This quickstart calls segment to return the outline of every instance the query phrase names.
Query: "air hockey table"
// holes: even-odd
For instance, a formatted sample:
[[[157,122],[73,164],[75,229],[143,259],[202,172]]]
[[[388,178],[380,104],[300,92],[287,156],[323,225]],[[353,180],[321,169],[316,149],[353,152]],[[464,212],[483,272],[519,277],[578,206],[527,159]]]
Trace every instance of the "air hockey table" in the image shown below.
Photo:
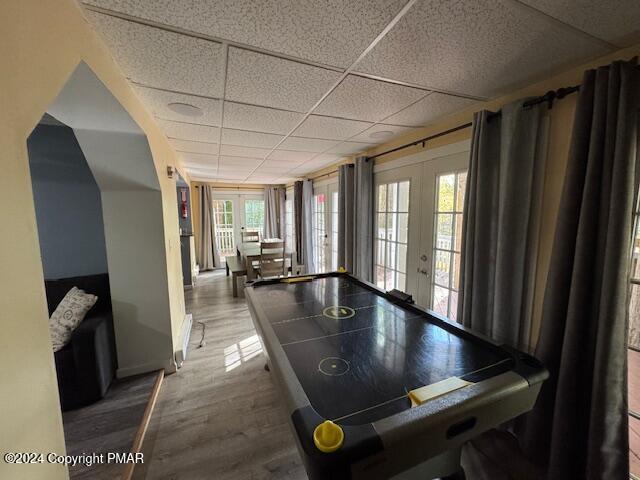
[[[503,345],[499,345],[432,312],[418,307],[400,292],[385,292],[346,273],[335,273],[248,282],[245,292],[250,311],[267,359],[266,367],[275,378],[283,396],[298,449],[310,479],[465,478],[459,461],[463,444],[483,432],[531,410],[548,372],[535,358]]]

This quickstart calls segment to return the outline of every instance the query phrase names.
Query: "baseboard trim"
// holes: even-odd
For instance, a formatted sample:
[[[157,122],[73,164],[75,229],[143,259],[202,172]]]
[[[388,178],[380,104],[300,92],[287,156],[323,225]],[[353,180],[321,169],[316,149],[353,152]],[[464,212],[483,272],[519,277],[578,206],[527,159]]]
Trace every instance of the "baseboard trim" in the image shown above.
[[[158,370],[154,386],[149,398],[140,424],[133,441],[131,452],[134,455],[141,452],[142,446],[155,406],[162,384],[164,377],[164,370]],[[136,463],[127,463],[124,467],[122,478],[122,480],[131,480]]]

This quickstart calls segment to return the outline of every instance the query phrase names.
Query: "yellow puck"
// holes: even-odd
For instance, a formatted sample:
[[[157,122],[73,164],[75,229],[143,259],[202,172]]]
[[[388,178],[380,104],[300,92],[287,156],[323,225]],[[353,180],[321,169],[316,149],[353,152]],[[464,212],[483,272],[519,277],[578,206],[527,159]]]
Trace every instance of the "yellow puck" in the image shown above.
[[[315,428],[313,435],[314,443],[319,450],[325,453],[330,453],[336,451],[342,446],[344,439],[344,433],[341,427],[329,420],[326,420]]]

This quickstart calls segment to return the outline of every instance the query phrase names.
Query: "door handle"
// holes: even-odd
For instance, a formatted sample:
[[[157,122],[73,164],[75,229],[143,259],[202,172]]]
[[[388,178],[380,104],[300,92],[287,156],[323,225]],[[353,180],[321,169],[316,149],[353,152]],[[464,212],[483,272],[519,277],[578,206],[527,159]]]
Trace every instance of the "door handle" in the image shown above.
[[[421,260],[425,262],[428,260],[428,256],[426,254],[422,254],[420,257]]]
[[[420,268],[417,268],[417,272],[426,276],[427,277],[429,277],[429,273],[428,270]]]

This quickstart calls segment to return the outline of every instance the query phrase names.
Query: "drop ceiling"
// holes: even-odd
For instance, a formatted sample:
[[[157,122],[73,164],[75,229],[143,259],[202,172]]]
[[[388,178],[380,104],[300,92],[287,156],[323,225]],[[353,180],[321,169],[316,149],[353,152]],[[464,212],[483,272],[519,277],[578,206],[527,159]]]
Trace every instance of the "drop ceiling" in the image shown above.
[[[455,112],[640,40],[640,4],[635,0],[619,0],[615,9],[597,0],[329,0],[325,1],[243,0],[83,0],[87,15],[142,100],[156,118],[193,179],[237,183],[284,183],[330,165],[346,155],[357,154]]]

